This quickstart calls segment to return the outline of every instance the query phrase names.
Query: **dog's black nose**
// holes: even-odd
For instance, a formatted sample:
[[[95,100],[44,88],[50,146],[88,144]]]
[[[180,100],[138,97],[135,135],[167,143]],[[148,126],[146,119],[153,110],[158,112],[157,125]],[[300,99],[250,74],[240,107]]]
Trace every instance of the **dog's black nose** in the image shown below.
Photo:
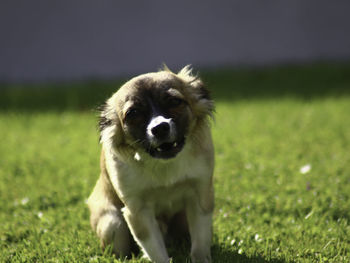
[[[170,130],[170,126],[168,122],[162,122],[152,128],[151,131],[154,136],[159,139],[163,139],[167,137],[169,134]]]

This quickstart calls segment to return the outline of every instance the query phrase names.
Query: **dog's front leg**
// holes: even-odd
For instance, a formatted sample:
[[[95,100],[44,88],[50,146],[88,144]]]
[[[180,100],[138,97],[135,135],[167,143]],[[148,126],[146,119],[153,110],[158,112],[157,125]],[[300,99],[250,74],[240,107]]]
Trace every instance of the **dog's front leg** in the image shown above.
[[[142,249],[144,253],[152,262],[159,263],[166,263],[170,262],[159,226],[154,214],[154,212],[150,209],[144,209],[135,213],[126,208],[125,207],[124,211],[124,216],[131,231],[133,236],[139,245]]]
[[[199,189],[197,197],[187,201],[186,213],[191,239],[191,259],[193,263],[211,263],[211,251],[210,251],[212,239],[212,214],[214,205],[213,194],[213,190],[211,185],[203,189]]]

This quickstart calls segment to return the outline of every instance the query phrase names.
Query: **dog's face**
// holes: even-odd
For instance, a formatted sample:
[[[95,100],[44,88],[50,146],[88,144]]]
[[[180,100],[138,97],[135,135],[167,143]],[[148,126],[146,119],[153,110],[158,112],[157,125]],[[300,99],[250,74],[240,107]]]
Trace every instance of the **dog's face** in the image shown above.
[[[156,79],[149,77],[144,77],[134,82],[132,88],[123,101],[121,117],[123,128],[126,134],[130,136],[133,143],[138,144],[148,153],[155,158],[171,158],[176,156],[183,148],[190,123],[192,118],[192,114],[187,100],[181,92],[179,87],[184,84],[170,75],[168,79]]]
[[[207,91],[203,86],[201,81],[191,75],[189,68],[184,68],[179,74],[175,74],[169,71],[164,71],[142,75],[131,80],[122,86],[119,90],[107,103],[101,115],[100,126],[103,140],[103,133],[105,128],[109,126],[115,126],[113,139],[116,146],[124,144],[132,148],[136,151],[143,150],[154,158],[168,159],[176,156],[183,148],[186,142],[186,138],[191,132],[199,121],[206,119],[213,109],[213,105],[208,95]]]

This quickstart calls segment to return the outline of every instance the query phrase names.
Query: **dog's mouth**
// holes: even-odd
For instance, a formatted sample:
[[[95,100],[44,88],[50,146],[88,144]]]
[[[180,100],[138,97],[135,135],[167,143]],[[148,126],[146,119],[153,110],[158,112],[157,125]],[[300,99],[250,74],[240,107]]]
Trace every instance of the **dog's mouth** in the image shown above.
[[[185,137],[182,137],[181,139],[173,141],[174,142],[166,142],[159,145],[155,147],[151,147],[147,149],[147,151],[151,156],[155,158],[168,159],[175,157],[182,149],[185,143]]]

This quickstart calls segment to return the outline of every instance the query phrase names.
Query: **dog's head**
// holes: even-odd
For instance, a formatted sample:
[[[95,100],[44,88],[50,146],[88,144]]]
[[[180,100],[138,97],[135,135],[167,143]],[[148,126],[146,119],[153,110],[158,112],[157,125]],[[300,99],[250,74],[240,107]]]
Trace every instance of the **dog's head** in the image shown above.
[[[175,157],[184,147],[186,140],[197,127],[206,123],[207,118],[212,115],[213,109],[213,103],[209,96],[208,92],[204,87],[200,79],[192,75],[190,67],[185,67],[176,75],[166,68],[160,72],[144,74],[134,78],[123,85],[107,102],[102,108],[100,119],[101,142],[110,144],[114,149],[126,148],[135,154],[142,150],[155,158],[169,159]]]

